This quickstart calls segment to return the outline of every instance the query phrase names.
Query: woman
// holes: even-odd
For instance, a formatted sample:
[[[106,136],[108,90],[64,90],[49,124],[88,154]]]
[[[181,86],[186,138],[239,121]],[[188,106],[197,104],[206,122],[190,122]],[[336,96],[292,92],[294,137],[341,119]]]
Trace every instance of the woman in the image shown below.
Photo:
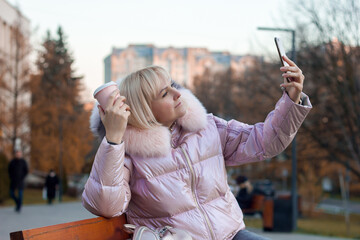
[[[163,68],[154,66],[145,68],[129,75],[121,83],[118,91],[113,92],[104,111],[100,107],[94,111],[91,120],[92,129],[103,139],[96,155],[91,173],[82,196],[84,207],[94,214],[107,217],[117,216],[126,213],[128,222],[137,225],[145,225],[152,228],[168,225],[188,231],[194,239],[264,239],[259,236],[246,231],[242,213],[235,198],[229,189],[225,167],[263,160],[275,156],[284,150],[292,140],[311,107],[309,100],[302,92],[304,77],[299,69],[291,60],[284,58],[290,66],[281,68],[284,77],[291,77],[293,82],[281,84],[286,90],[273,111],[268,115],[264,123],[249,125],[233,120],[229,122],[207,113],[204,108],[192,93],[185,89],[176,89],[169,75]]]

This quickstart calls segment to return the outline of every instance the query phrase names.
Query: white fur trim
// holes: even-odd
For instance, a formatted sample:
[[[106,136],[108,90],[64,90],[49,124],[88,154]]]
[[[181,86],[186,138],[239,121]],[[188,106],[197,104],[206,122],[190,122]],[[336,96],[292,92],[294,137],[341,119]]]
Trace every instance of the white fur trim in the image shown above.
[[[181,125],[186,131],[193,132],[197,131],[204,128],[206,125],[207,120],[206,115],[206,110],[205,108],[202,104],[189,90],[185,89],[181,89],[180,91],[182,95],[180,96],[187,105],[187,113],[176,122]]]
[[[90,118],[90,129],[94,135],[100,138],[102,140],[106,133],[105,130],[104,125],[102,124],[98,108],[97,106],[99,105],[97,101],[96,101],[92,110],[92,112]]]
[[[128,126],[124,134],[123,140],[125,143],[125,152],[129,154],[129,155],[140,156],[155,157],[164,156],[170,152],[171,147],[170,143],[171,139],[171,135],[169,130],[166,127],[160,126],[153,129],[142,130],[135,128],[131,126]]]

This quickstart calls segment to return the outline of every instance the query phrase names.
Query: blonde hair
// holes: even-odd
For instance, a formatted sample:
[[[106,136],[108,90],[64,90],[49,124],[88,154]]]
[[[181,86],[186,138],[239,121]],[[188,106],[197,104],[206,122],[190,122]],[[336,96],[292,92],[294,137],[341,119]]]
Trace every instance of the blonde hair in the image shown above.
[[[144,129],[148,129],[161,125],[155,118],[152,112],[151,107],[151,101],[155,99],[158,94],[159,88],[160,90],[167,81],[171,81],[171,78],[168,72],[163,68],[159,66],[149,66],[132,73],[127,76],[121,83],[119,87],[121,95],[126,97],[126,104],[128,104],[131,110],[131,115],[129,116],[128,123],[133,126],[137,128]]]

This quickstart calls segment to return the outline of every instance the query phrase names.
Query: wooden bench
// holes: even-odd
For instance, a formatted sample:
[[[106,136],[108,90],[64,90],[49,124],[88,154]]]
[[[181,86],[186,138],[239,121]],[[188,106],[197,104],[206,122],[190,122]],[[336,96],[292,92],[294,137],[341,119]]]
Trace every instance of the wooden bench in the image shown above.
[[[105,240],[123,240],[130,239],[129,233],[125,232],[123,225],[126,223],[126,219],[125,214],[121,216],[108,219],[101,217],[77,221],[66,223],[43,227],[15,232],[10,233],[10,239],[13,240],[62,240],[66,239],[87,240],[96,240],[100,239]]]

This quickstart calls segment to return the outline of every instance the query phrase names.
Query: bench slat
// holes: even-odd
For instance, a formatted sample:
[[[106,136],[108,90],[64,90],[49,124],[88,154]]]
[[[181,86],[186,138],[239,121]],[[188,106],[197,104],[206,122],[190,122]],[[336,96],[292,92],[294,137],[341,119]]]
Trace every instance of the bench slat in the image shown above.
[[[82,240],[96,240],[100,239],[113,240],[125,240],[130,238],[128,234],[123,230],[123,226],[126,222],[125,214],[121,216],[108,219],[101,217],[60,224],[44,227],[26,230],[10,233],[10,240],[48,240],[50,239],[55,240],[71,239]]]

